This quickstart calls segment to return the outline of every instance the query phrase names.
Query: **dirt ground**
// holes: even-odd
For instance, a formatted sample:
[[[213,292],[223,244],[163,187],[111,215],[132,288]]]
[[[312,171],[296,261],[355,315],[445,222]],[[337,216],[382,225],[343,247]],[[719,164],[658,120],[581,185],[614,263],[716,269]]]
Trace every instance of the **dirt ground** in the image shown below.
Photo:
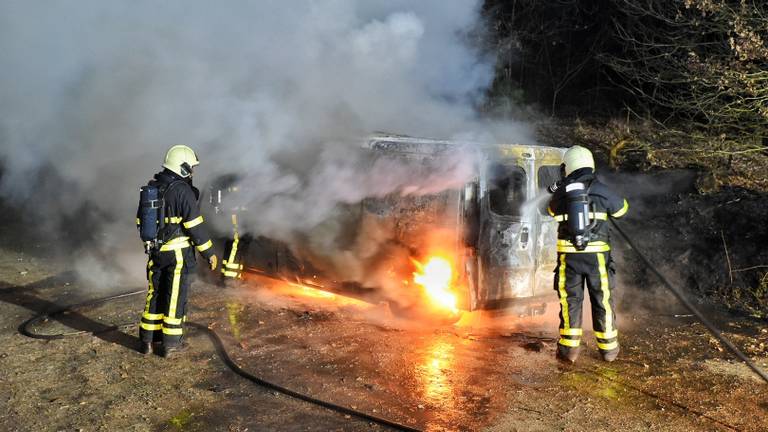
[[[296,290],[276,293],[274,284],[256,279],[243,286],[224,288],[202,282],[194,283],[189,320],[209,326],[221,335],[232,358],[248,372],[279,384],[319,398],[429,431],[721,431],[760,431],[768,429],[768,388],[735,359],[631,258],[631,251],[618,245],[616,253],[619,264],[619,323],[622,352],[617,362],[606,364],[599,359],[591,332],[585,332],[586,347],[576,365],[567,367],[554,359],[557,308],[551,304],[544,316],[522,317],[475,313],[465,315],[457,324],[440,326],[397,320],[383,305],[364,305]],[[189,351],[172,360],[138,354],[135,324],[117,331],[46,341],[21,336],[18,325],[39,312],[116,292],[138,290],[141,286],[111,287],[98,291],[84,289],[69,271],[67,261],[51,252],[52,240],[42,237],[19,243],[19,220],[0,224],[0,386],[0,431],[366,431],[387,429],[258,387],[228,370],[205,335],[193,329],[188,332]],[[33,328],[41,333],[104,329],[107,325],[136,322],[144,301],[140,295],[62,315]],[[682,244],[691,227],[679,226],[667,230],[656,219],[643,223],[630,221],[626,226],[636,234],[644,227],[656,227],[638,242],[646,249],[675,244],[654,257],[675,282],[686,282],[693,271],[685,258],[701,253]],[[765,321],[729,312],[697,297],[697,305],[760,366],[768,369],[768,332]],[[666,197],[679,197],[672,209],[692,199],[668,189]],[[649,206],[634,207],[640,213],[658,211]],[[722,281],[723,269],[711,269]]]
[[[623,353],[619,361],[607,365],[598,359],[593,340],[586,336],[587,349],[576,366],[564,366],[553,360],[555,329],[534,320],[525,332],[507,329],[515,317],[471,317],[455,326],[430,328],[414,324],[390,325],[370,320],[370,308],[351,305],[341,307],[332,299],[275,298],[262,286],[223,289],[199,283],[193,289],[191,320],[209,325],[226,339],[228,351],[242,367],[261,377],[320,398],[431,431],[474,430],[502,431],[599,430],[721,430],[760,431],[768,427],[768,393],[765,386],[733,359],[689,316],[621,315]],[[46,260],[22,261],[7,251],[2,256],[3,275],[14,275],[0,293],[0,373],[1,429],[12,431],[69,431],[114,430],[137,431],[261,431],[381,430],[386,429],[268,391],[236,376],[223,365],[205,336],[190,331],[190,351],[172,361],[153,356],[143,357],[135,351],[135,326],[119,332],[49,341],[29,339],[17,333],[18,324],[43,308],[78,301],[72,294],[74,281],[48,273]],[[76,329],[93,329],[100,323],[130,322],[143,305],[139,295],[60,318]],[[766,368],[768,336],[762,323],[729,316],[723,329],[742,347],[752,347],[755,360]],[[72,331],[57,320],[35,327],[40,332]]]

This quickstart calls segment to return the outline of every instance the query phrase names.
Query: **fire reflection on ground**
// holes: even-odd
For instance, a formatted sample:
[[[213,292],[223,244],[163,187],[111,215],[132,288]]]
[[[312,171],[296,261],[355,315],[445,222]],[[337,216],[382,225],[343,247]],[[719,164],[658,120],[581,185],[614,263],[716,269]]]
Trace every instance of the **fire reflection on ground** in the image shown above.
[[[438,407],[446,407],[452,405],[454,389],[452,382],[452,373],[455,367],[455,358],[454,351],[455,347],[451,344],[441,339],[435,339],[427,348],[421,361],[416,366],[416,375],[422,389],[425,402]]]
[[[354,307],[362,309],[368,309],[375,306],[367,302],[347,296],[328,291],[317,285],[312,281],[308,281],[298,280],[294,281],[286,280],[281,280],[274,278],[253,275],[248,278],[248,283],[255,288],[261,288],[269,290],[273,294],[284,297],[288,299],[302,300],[308,302],[317,303],[317,306],[324,304],[336,306],[345,306]]]

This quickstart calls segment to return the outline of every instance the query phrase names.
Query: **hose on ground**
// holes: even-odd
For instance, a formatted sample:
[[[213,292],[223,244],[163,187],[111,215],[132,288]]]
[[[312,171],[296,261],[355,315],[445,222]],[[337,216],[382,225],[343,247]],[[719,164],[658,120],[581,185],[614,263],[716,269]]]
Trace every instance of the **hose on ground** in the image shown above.
[[[644,263],[659,279],[662,283],[680,302],[689,311],[706,327],[709,332],[732,352],[737,358],[743,362],[756,374],[764,381],[768,384],[768,375],[762,370],[712,324],[690,301],[661,274],[657,268],[640,250],[632,240],[630,236],[625,232],[615,220],[610,219],[613,226],[617,231],[625,240],[629,246],[640,258]]]
[[[83,307],[93,306],[114,300],[146,293],[145,289],[136,291],[126,292],[102,298],[86,301],[36,315],[21,323],[18,328],[19,333],[25,336],[36,339],[51,340],[61,339],[74,336],[83,335],[98,335],[135,325],[135,322],[109,326],[99,330],[93,331],[84,330],[54,334],[42,334],[33,332],[29,328],[34,324],[45,319],[71,311]]]
[[[189,326],[205,333],[214,346],[215,350],[226,366],[236,374],[260,386],[283,394],[336,412],[390,428],[394,430],[409,432],[420,432],[420,429],[401,424],[396,422],[342,406],[298,392],[263,379],[241,368],[229,355],[220,336],[214,331],[202,324],[194,322],[186,322]],[[80,335],[97,335],[117,330],[124,327],[136,325],[134,323],[129,323],[110,326],[94,331],[85,330],[55,334],[41,334],[30,330],[31,326],[42,320],[80,308],[93,306],[122,298],[138,295],[145,295],[147,290],[140,290],[123,293],[75,304],[52,311],[39,314],[23,322],[18,329],[21,334],[31,338],[49,340],[60,339]]]

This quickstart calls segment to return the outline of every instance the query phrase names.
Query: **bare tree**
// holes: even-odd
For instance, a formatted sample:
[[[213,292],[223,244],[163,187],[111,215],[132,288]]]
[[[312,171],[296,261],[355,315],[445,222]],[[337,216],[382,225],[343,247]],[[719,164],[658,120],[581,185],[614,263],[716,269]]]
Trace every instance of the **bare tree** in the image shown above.
[[[762,1],[688,0],[616,0],[622,13],[613,18],[615,34],[623,45],[622,51],[602,54],[599,58],[621,77],[616,82],[637,96],[652,111],[667,117],[662,119],[686,120],[705,128],[712,134],[727,134],[742,141],[747,137],[760,148],[768,137],[768,7],[768,3]]]

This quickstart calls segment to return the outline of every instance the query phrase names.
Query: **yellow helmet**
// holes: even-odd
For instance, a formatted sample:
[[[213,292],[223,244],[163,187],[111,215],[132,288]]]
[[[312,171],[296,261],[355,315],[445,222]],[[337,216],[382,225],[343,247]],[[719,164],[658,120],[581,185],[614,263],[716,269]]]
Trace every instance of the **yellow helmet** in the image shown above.
[[[591,168],[594,170],[595,166],[592,153],[586,148],[577,145],[570,148],[564,153],[565,174],[566,176],[579,169],[584,168]]]
[[[166,153],[164,164],[162,166],[183,177],[189,177],[192,173],[192,168],[200,163],[196,154],[190,147],[183,145],[174,145]]]

